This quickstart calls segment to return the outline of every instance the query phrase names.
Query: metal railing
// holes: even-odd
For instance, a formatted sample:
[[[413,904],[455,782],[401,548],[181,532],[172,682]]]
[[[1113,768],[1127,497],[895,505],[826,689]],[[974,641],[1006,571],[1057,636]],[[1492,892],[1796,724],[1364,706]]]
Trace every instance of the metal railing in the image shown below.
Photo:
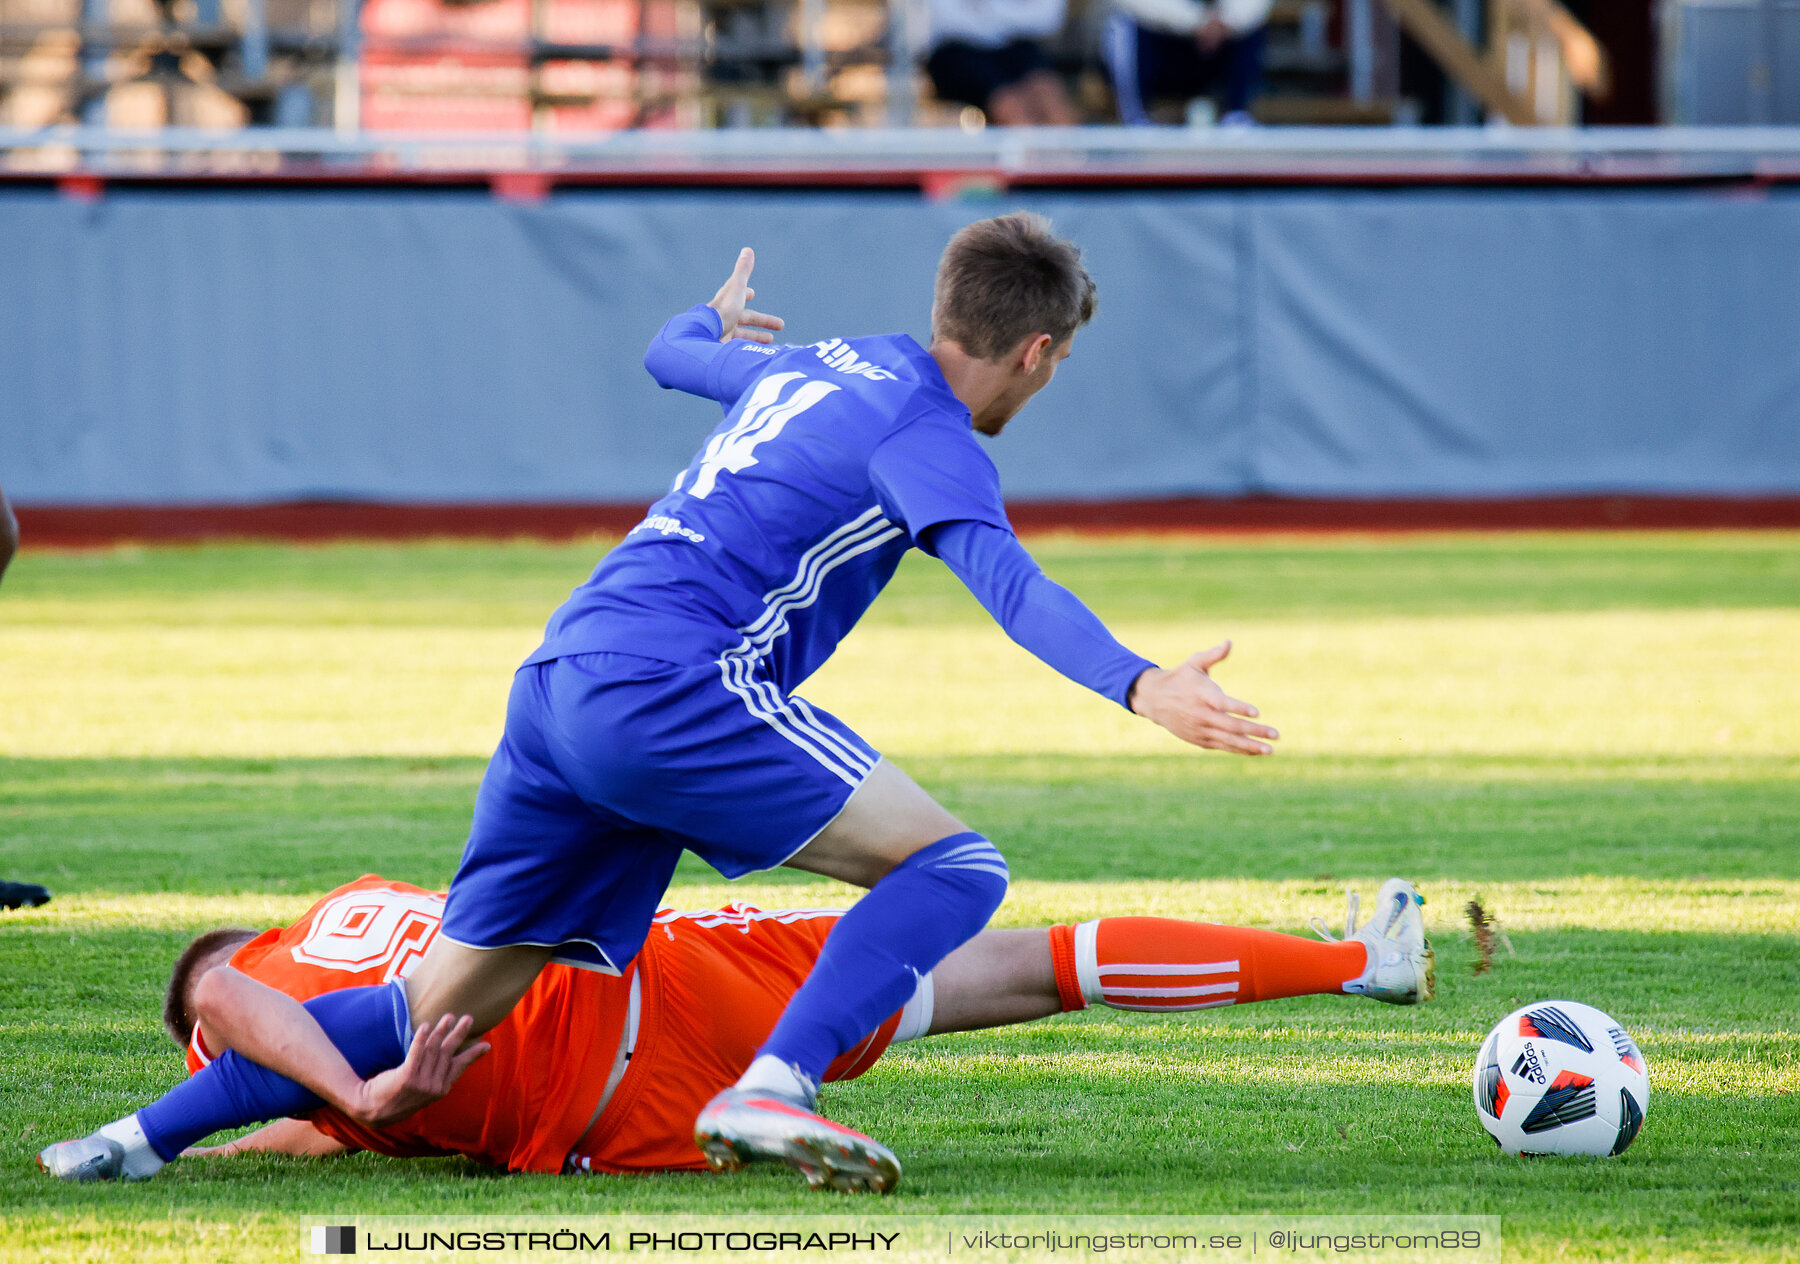
[[[0,175],[87,173],[109,178],[225,175],[384,176],[423,173],[535,172],[573,183],[585,178],[856,181],[859,176],[990,177],[1002,184],[1290,177],[1381,181],[1406,178],[1754,179],[1785,181],[1800,178],[1800,127],[1662,128],[1477,128],[1307,127],[1251,129],[1110,127],[989,129],[972,133],[953,128],[802,129],[776,128],[605,132],[588,135],[504,132],[467,134],[342,133],[325,128],[253,128],[222,132],[176,128],[131,133],[76,125],[37,129],[0,128]]]

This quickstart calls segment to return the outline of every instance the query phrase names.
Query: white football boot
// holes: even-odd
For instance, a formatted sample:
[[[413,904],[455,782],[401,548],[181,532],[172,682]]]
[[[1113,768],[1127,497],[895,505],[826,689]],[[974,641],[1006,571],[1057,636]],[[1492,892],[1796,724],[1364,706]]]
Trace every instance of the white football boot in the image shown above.
[[[118,1180],[124,1177],[125,1150],[117,1141],[96,1133],[86,1137],[57,1143],[43,1149],[37,1156],[38,1167],[50,1175],[65,1182],[89,1182]]]
[[[754,1161],[781,1161],[799,1172],[813,1189],[885,1193],[894,1189],[900,1178],[900,1166],[894,1154],[874,1139],[817,1115],[812,1098],[767,1089],[733,1087],[718,1093],[701,1112],[695,1124],[695,1142],[715,1171],[734,1171]]]
[[[1344,984],[1343,991],[1391,1004],[1410,1005],[1432,1000],[1435,988],[1435,956],[1425,935],[1420,908],[1425,902],[1410,882],[1400,878],[1390,878],[1379,889],[1373,914],[1359,929],[1356,924],[1361,898],[1353,891],[1348,891],[1344,940],[1362,942],[1367,952],[1367,965],[1362,975]],[[1339,942],[1318,918],[1311,919],[1315,931],[1328,941]]]

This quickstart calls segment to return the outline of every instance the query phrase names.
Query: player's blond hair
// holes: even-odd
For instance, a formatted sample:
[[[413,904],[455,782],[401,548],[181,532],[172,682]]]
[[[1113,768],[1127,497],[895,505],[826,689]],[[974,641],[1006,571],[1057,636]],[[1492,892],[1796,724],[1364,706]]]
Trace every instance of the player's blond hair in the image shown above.
[[[1084,265],[1079,247],[1053,233],[1049,219],[1031,212],[1018,212],[969,224],[950,239],[937,270],[932,317],[932,338],[956,343],[968,354],[987,361],[1001,358],[1033,334],[1047,334],[1058,346],[1094,317],[1097,303],[1096,287]]]

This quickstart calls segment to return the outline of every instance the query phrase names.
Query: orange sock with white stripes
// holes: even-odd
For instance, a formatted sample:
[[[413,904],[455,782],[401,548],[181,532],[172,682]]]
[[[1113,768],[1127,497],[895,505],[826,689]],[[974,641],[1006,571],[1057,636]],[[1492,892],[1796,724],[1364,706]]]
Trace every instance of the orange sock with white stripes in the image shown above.
[[[1055,976],[1063,1011],[1080,1010],[1092,1002],[1127,1010],[1162,1011],[1191,1010],[1310,994],[1340,994],[1344,983],[1358,978],[1366,968],[1367,952],[1361,942],[1325,942],[1256,929],[1151,917],[1116,917],[1051,928],[1050,938]]]

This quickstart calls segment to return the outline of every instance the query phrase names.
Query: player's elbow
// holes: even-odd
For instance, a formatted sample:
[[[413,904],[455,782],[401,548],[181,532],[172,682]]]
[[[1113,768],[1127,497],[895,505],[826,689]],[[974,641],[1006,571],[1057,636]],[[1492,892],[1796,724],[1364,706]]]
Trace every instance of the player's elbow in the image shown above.
[[[224,1027],[235,1008],[235,971],[228,967],[220,966],[207,971],[193,984],[192,1001],[194,1015],[200,1024],[212,1032]]]
[[[661,371],[659,352],[660,337],[647,348],[643,361],[643,366],[651,378],[662,388],[668,389],[669,385]]]
[[[665,390],[679,388],[681,384],[677,371],[679,358],[669,345],[665,335],[659,334],[648,347],[643,361],[645,370],[658,385]]]

